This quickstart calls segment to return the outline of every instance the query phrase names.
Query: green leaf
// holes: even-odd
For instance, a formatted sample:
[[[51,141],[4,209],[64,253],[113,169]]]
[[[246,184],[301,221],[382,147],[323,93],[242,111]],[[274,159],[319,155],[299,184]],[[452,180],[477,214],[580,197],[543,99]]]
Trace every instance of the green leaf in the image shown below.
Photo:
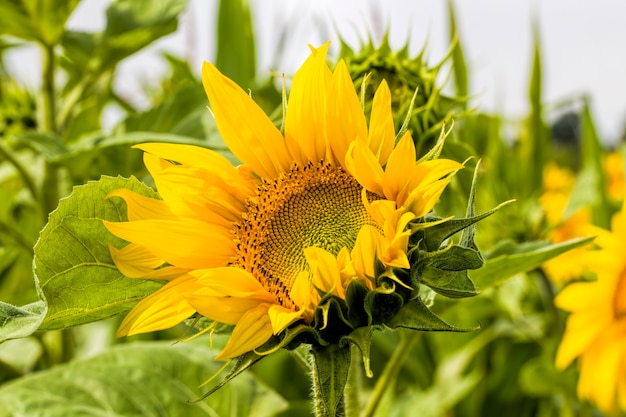
[[[46,305],[40,301],[21,307],[17,307],[7,303],[0,302],[0,343],[7,340],[26,337],[35,332],[41,323],[46,312]]]
[[[243,88],[248,89],[256,74],[256,64],[255,39],[248,0],[220,0],[217,24],[217,54],[215,64],[223,73]]]
[[[586,245],[592,241],[593,237],[573,239],[559,244],[551,244],[547,242],[540,246],[536,245],[527,245],[521,246],[516,250],[509,254],[502,254],[487,259],[485,266],[471,273],[471,277],[479,289],[484,289],[501,283],[510,277],[536,268],[546,261],[572,249]]]
[[[51,160],[57,159],[68,152],[67,148],[62,144],[60,139],[57,135],[46,132],[31,131],[14,139],[17,146],[25,146],[36,151],[40,155],[44,156],[46,159]]]
[[[58,208],[52,213],[35,246],[34,269],[38,291],[49,308],[40,329],[59,329],[102,319],[129,310],[139,300],[159,288],[162,284],[157,282],[125,278],[116,268],[109,253],[108,243],[123,247],[123,242],[106,230],[101,220],[122,221],[127,220],[125,203],[119,199],[106,199],[107,193],[120,188],[126,188],[146,196],[157,198],[156,192],[135,179],[105,177],[75,188],[71,195],[60,202]]]
[[[64,31],[65,23],[80,0],[8,0],[3,2],[0,8],[0,34],[5,34],[29,40],[36,40],[41,42],[46,45],[52,46],[59,42]]]
[[[332,344],[326,347],[312,349],[313,361],[313,371],[314,399],[316,410],[316,415],[321,416],[335,417],[337,415],[343,415],[343,399],[344,389],[347,382],[351,360],[351,352],[349,344]]]
[[[101,57],[101,70],[113,66],[122,59],[140,50],[154,41],[177,30],[177,18],[187,5],[187,0],[118,0],[113,2],[107,11],[107,24],[103,35]]]
[[[251,374],[243,375],[226,388],[203,402],[192,403],[200,394],[198,387],[210,375],[217,371],[220,364],[212,360],[216,350],[210,348],[206,337],[196,341],[174,345],[169,342],[145,342],[117,346],[107,352],[85,360],[77,361],[7,383],[0,388],[0,416],[33,415],[44,417],[59,417],[85,415],[143,416],[148,417],[175,416],[208,416],[212,417],[241,415],[259,417],[273,416],[286,408],[286,402],[280,395],[264,386]]]
[[[116,127],[116,131],[142,131],[166,133],[183,137],[190,137],[201,139],[206,137],[205,124],[214,122],[206,108],[207,98],[201,84],[193,79],[190,84],[173,93],[168,94],[164,101],[144,112],[132,115]],[[211,125],[213,129],[216,133],[216,128]]]

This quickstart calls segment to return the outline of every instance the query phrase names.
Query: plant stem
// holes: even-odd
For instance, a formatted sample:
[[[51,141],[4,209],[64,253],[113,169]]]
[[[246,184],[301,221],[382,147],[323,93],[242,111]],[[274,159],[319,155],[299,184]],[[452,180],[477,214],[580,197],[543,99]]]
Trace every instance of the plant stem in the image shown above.
[[[42,130],[58,134],[58,126],[56,122],[57,109],[55,83],[55,58],[53,45],[43,45],[43,74],[42,125],[41,123]],[[41,197],[41,204],[44,217],[44,222],[47,222],[47,217],[49,213],[55,209],[58,203],[59,197],[58,171],[56,166],[49,161],[45,161]]]
[[[43,45],[43,56],[42,60],[43,70],[43,93],[42,112],[43,116],[42,125],[43,130],[50,132],[57,133],[56,114],[55,76],[55,64],[54,47],[51,45]]]
[[[377,382],[369,402],[365,411],[362,417],[372,417],[374,414],[385,392],[392,384],[395,380],[403,364],[405,359],[420,334],[417,332],[412,332],[408,334],[404,331],[398,331],[400,338],[400,342],[397,348],[388,362],[383,372]]]
[[[22,164],[13,154],[10,148],[0,141],[0,155],[8,161],[17,171],[25,185],[28,189],[32,196],[34,200],[38,200],[39,194],[37,188],[33,179],[27,170]]]

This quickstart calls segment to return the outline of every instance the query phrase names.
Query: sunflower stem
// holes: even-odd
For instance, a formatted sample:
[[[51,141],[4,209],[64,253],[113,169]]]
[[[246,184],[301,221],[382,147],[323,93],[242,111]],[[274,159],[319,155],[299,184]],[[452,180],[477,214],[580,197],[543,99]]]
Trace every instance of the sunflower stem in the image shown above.
[[[372,395],[364,413],[362,417],[372,417],[376,410],[386,390],[393,385],[406,357],[410,351],[413,345],[418,338],[419,332],[412,332],[408,334],[404,331],[398,331],[400,337],[400,341],[399,345],[386,365],[384,370],[377,382],[374,388]]]
[[[312,365],[313,403],[314,411],[316,417],[345,417],[345,397],[344,392],[348,377],[348,371],[350,366],[351,346],[339,346],[339,344],[330,344],[329,346],[311,349]]]

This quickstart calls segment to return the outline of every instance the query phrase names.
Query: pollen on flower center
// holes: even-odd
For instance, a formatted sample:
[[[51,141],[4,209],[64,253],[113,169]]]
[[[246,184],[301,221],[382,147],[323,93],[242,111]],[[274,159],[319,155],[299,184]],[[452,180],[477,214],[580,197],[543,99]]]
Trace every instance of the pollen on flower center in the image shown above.
[[[342,169],[324,163],[310,164],[303,167],[296,166],[273,181],[264,181],[258,188],[256,198],[248,201],[247,212],[242,215],[242,221],[236,225],[234,233],[237,250],[233,265],[238,266],[252,273],[266,289],[276,296],[278,302],[289,309],[295,307],[289,293],[298,274],[308,268],[303,249],[313,246],[323,248],[336,255],[342,247],[353,248],[359,231],[365,224],[379,227],[368,213],[362,201],[362,187],[357,180]],[[376,194],[367,193],[370,200],[380,199]]]
[[[614,315],[616,319],[626,318],[626,267],[620,274],[615,290],[614,299]]]

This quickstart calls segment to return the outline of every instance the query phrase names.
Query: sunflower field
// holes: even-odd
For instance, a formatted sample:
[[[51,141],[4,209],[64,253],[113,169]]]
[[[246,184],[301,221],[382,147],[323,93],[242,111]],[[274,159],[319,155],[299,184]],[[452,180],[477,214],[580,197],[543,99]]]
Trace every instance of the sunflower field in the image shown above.
[[[517,120],[476,107],[453,5],[448,1],[448,27],[431,30],[445,35],[449,46],[443,60],[429,61],[427,49],[395,48],[387,35],[353,45],[334,33],[318,45],[300,45],[305,58],[293,63],[293,70],[258,71],[258,43],[248,0],[216,0],[215,52],[198,68],[182,55],[162,54],[159,64],[168,70],[154,82],[135,81],[147,101],[141,107],[119,86],[120,68],[155,42],[177,31],[187,0],[114,0],[106,4],[104,29],[95,32],[69,29],[67,23],[81,0],[1,0],[0,17],[0,416],[232,416],[609,417],[626,416],[626,226],[624,146],[609,148],[599,135],[588,96],[578,95],[559,105],[569,111],[556,123],[549,122],[554,106],[544,100],[542,43],[535,29],[527,90],[528,115]],[[36,48],[42,71],[37,89],[19,81],[9,57],[14,49]]]

